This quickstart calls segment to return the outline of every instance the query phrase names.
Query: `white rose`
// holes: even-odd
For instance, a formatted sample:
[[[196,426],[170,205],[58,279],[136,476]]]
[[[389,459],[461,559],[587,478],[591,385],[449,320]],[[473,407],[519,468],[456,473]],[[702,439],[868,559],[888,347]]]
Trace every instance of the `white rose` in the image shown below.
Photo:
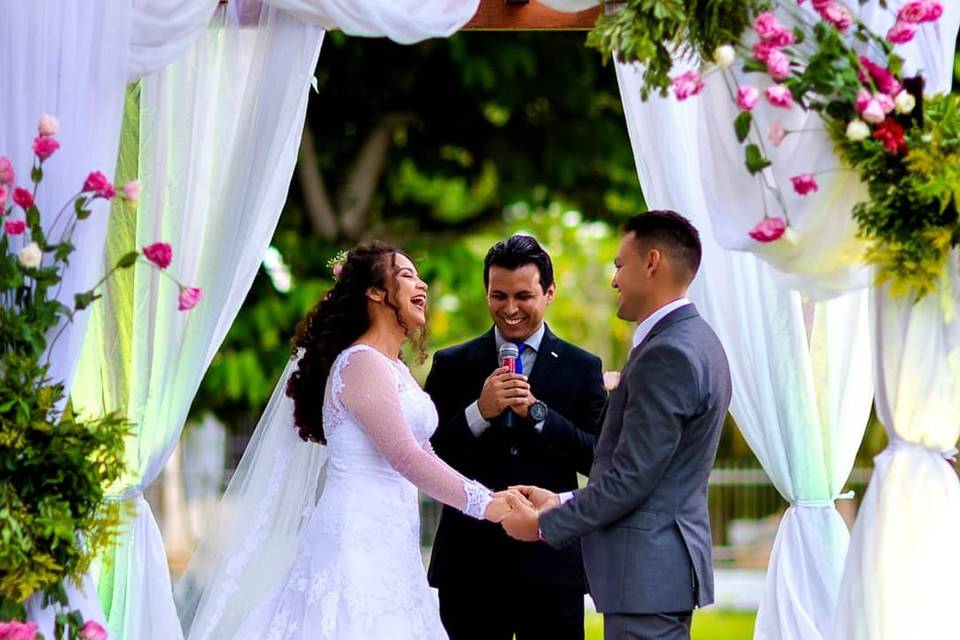
[[[720,45],[714,52],[714,62],[722,69],[727,69],[732,66],[736,58],[736,53],[734,47],[730,45]]]
[[[894,101],[896,112],[902,114],[908,114],[912,112],[916,105],[916,99],[912,94],[905,90],[898,93]]]
[[[42,258],[42,253],[36,242],[29,242],[18,254],[19,262],[26,268],[35,269],[40,265]]]
[[[41,136],[52,136],[58,133],[60,127],[60,123],[56,117],[45,114],[40,117],[38,127],[38,131]]]
[[[848,125],[846,129],[846,135],[849,140],[854,141],[862,141],[870,136],[870,128],[866,123],[858,119],[853,119]]]

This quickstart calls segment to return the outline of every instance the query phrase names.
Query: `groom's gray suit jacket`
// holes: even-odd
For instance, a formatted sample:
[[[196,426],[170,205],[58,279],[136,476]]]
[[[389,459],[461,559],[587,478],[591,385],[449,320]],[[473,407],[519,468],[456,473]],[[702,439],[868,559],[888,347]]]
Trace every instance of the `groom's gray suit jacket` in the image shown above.
[[[560,548],[580,539],[589,590],[600,612],[610,614],[650,614],[688,611],[713,602],[712,542],[707,505],[707,485],[732,392],[727,358],[717,337],[691,304],[667,314],[631,353],[617,389],[612,392],[597,443],[588,486],[576,492],[572,500],[540,516],[542,535],[549,545]]]

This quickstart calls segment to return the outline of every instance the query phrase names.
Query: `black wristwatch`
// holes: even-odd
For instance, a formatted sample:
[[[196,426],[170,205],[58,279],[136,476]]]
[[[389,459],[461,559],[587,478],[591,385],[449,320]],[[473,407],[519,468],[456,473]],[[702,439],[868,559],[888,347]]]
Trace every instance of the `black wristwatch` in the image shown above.
[[[536,401],[528,407],[528,415],[534,424],[542,423],[546,418],[548,409],[546,404],[541,401]]]

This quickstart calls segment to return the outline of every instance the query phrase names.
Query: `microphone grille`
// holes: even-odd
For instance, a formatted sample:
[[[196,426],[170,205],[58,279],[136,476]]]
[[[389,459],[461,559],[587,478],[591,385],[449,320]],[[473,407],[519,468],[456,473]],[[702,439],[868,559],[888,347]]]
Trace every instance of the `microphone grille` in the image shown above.
[[[515,344],[511,343],[504,343],[499,349],[499,356],[500,360],[507,358],[511,358],[515,359],[519,357],[519,349]]]

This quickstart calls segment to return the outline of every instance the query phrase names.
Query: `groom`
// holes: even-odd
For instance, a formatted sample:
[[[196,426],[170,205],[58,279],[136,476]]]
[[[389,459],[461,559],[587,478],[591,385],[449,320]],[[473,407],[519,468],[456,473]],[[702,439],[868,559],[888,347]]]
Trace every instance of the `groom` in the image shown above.
[[[653,211],[633,217],[628,223],[615,262],[616,272],[612,285],[619,293],[618,317],[637,324],[630,355],[619,384],[610,397],[586,488],[562,494],[531,486],[518,487],[536,507],[516,511],[501,524],[512,537],[528,541],[542,540],[559,549],[580,540],[589,590],[603,618],[606,640],[658,638],[664,640],[689,639],[692,609],[713,603],[712,545],[707,506],[707,483],[731,396],[731,382],[726,356],[716,335],[685,296],[702,260],[699,233],[685,218],[671,211]]]

